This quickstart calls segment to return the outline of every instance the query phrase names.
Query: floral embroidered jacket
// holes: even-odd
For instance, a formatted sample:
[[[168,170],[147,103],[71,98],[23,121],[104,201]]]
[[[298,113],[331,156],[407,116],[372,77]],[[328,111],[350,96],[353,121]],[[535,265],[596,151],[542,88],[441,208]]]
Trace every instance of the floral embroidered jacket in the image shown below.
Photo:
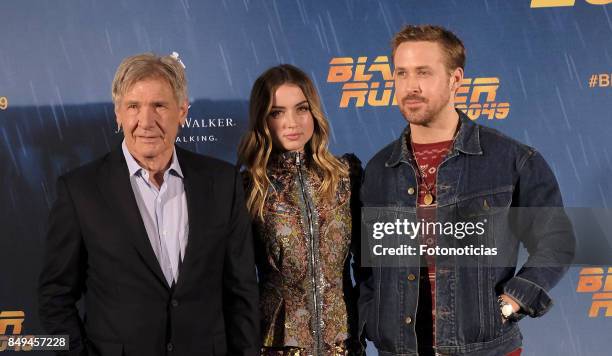
[[[264,354],[344,355],[361,353],[361,346],[358,341],[356,306],[357,290],[352,287],[350,272],[351,249],[355,249],[359,239],[358,226],[353,226],[351,216],[358,213],[358,187],[361,177],[361,164],[354,155],[344,155],[340,160],[349,167],[350,176],[340,180],[334,201],[330,202],[321,199],[318,193],[322,180],[303,153],[288,152],[272,156],[268,166],[268,174],[271,184],[265,204],[264,221],[256,219],[254,224],[256,256],[260,286],[262,327]]]

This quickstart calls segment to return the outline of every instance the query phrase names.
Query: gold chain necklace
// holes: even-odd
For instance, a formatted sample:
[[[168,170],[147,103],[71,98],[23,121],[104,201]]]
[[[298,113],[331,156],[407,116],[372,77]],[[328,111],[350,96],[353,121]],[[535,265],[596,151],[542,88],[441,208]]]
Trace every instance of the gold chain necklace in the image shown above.
[[[412,139],[412,134],[410,137],[410,143],[414,160],[417,167],[419,181],[422,182],[426,189],[426,193],[423,200],[424,205],[428,206],[432,204],[434,201],[433,191],[433,187],[430,187],[424,177],[424,173],[421,168],[416,157],[414,146]],[[456,138],[458,135],[461,124],[460,118],[457,125],[456,131],[452,139],[450,147],[452,147]],[[418,202],[418,195],[417,200]]]

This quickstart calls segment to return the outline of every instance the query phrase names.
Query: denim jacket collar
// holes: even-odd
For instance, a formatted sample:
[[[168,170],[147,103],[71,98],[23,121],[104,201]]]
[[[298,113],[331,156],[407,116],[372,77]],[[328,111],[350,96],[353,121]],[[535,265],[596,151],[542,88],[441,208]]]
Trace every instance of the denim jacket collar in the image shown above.
[[[453,145],[453,149],[451,155],[461,152],[470,155],[482,155],[482,149],[480,143],[478,127],[468,118],[466,114],[461,111],[456,109],[461,123],[457,136]],[[392,167],[396,166],[401,162],[412,162],[413,160],[411,149],[407,144],[410,133],[410,125],[407,125],[398,139],[393,143],[394,147],[392,152],[385,164],[386,167]]]

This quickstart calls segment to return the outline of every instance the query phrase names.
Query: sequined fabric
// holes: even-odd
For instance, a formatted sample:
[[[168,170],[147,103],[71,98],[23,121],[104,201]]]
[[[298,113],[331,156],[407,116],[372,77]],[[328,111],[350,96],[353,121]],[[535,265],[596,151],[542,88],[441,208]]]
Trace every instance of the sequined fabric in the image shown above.
[[[356,339],[356,295],[350,281],[349,266],[352,234],[351,211],[351,189],[359,178],[360,164],[356,157],[347,155],[341,159],[353,173],[350,178],[344,178],[339,184],[335,198],[331,203],[321,199],[318,192],[322,181],[303,154],[289,152],[273,156],[268,166],[268,174],[271,184],[265,205],[264,222],[257,220],[254,225],[257,264],[259,272],[263,344],[262,355],[348,355],[359,354],[360,346]]]
[[[261,356],[309,356],[314,353],[310,352],[303,348],[293,347],[282,347],[278,348],[270,347],[265,347],[261,349]],[[363,353],[355,350],[360,350],[360,346],[355,344],[356,348],[351,348],[347,346],[345,342],[340,342],[332,347],[327,347],[324,354],[333,356],[354,355],[360,355]]]

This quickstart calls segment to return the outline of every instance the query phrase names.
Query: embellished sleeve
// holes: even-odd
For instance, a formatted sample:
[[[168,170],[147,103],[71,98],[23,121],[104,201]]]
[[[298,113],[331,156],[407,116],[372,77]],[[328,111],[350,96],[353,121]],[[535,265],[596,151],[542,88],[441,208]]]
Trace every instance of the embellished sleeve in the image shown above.
[[[351,153],[346,153],[339,159],[348,169],[349,176],[348,181],[350,184],[351,197],[354,195],[358,197],[362,178],[363,170],[361,162],[357,156]],[[354,198],[351,198],[351,203],[353,203]]]
[[[350,200],[351,208],[351,212],[353,223],[353,237],[359,238],[359,227],[361,211],[361,204],[359,195],[363,173],[361,162],[357,156],[353,154],[347,153],[342,156],[341,161],[348,166],[351,196]]]
[[[351,225],[351,244],[350,249],[352,258],[347,258],[346,269],[352,268],[355,286],[350,288],[351,302],[349,308],[349,323],[352,347],[355,354],[362,354],[365,349],[365,340],[361,337],[360,333],[357,301],[359,297],[359,285],[364,279],[367,271],[361,267],[361,208],[360,191],[363,173],[361,162],[355,154],[346,154],[341,157],[342,162],[348,166],[349,174],[350,189],[351,193],[350,197]]]

